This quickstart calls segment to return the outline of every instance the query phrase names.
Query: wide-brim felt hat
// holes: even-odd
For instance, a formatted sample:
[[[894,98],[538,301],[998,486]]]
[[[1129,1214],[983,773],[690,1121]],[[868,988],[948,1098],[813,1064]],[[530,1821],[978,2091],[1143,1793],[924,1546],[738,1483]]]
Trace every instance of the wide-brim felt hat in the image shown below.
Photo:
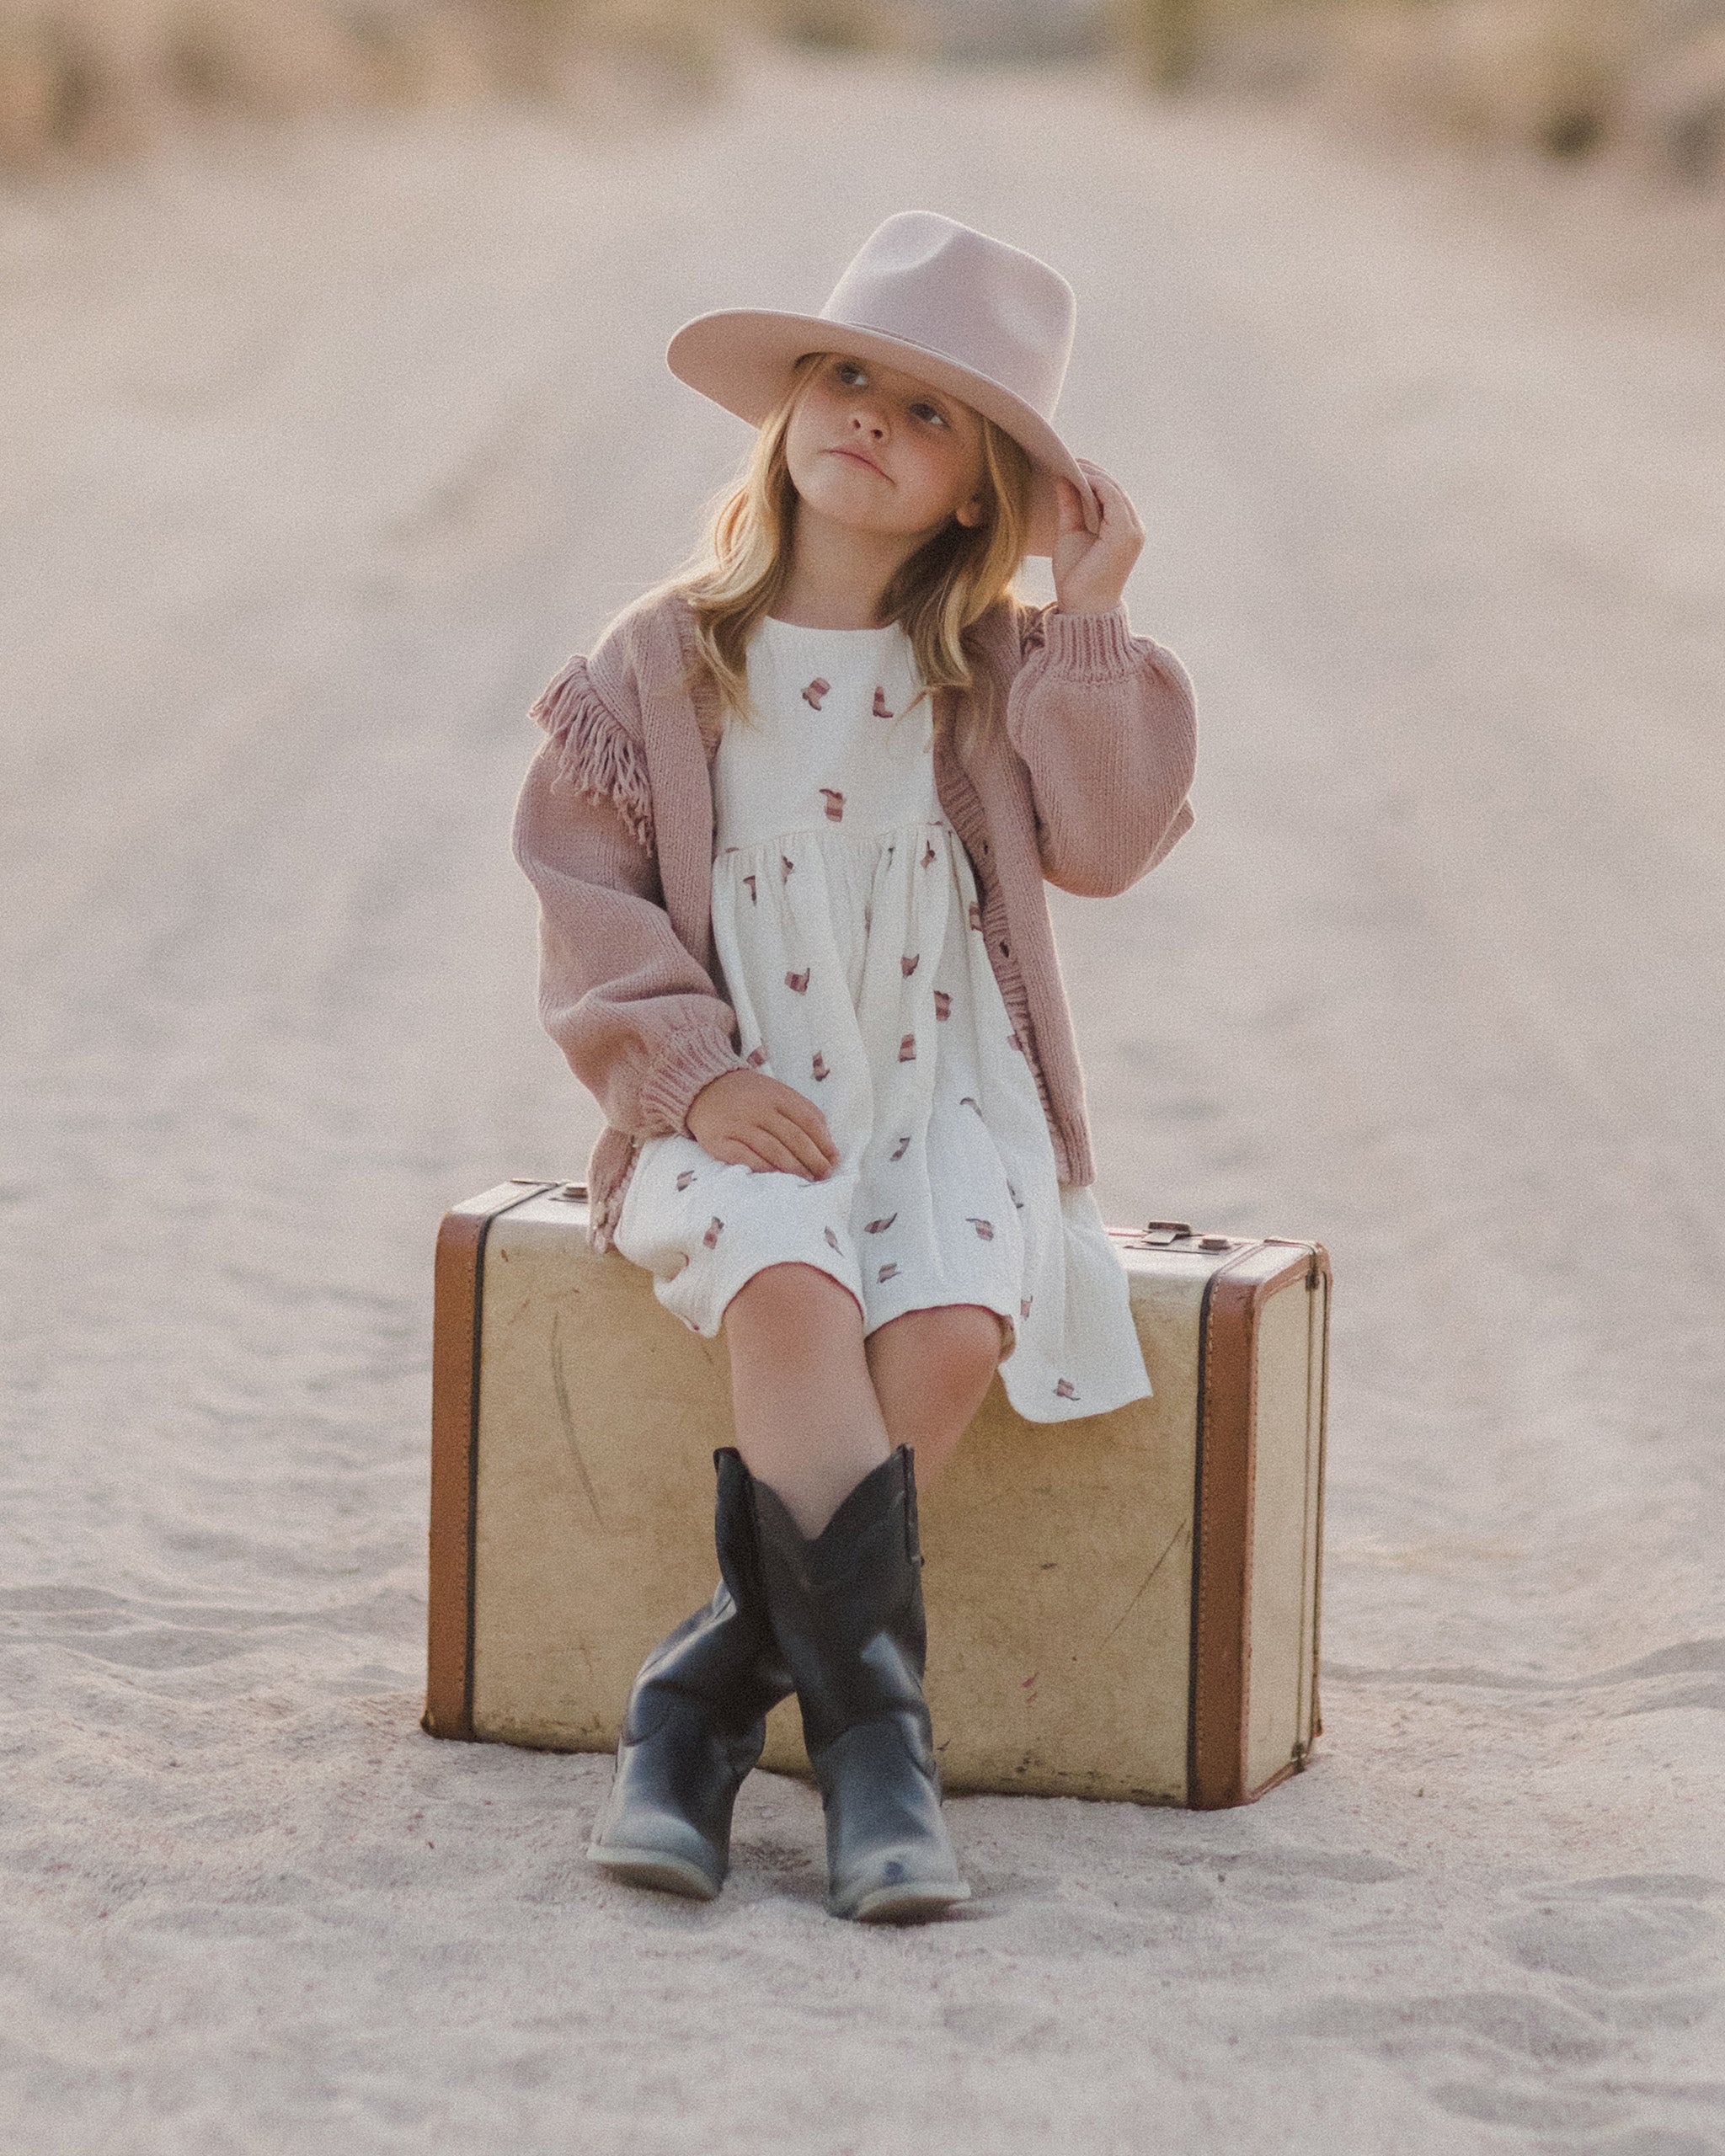
[[[796,360],[807,352],[839,350],[900,369],[969,404],[1017,440],[1033,460],[1033,488],[1028,554],[1050,556],[1059,529],[1058,477],[1077,488],[1089,531],[1100,527],[1100,507],[1086,473],[1051,424],[1074,340],[1076,300],[1065,277],[1036,256],[936,212],[901,211],[882,222],[852,257],[818,315],[763,309],[723,309],[695,317],[678,328],[666,348],[666,362],[677,378],[752,424],[760,425],[787,390]]]

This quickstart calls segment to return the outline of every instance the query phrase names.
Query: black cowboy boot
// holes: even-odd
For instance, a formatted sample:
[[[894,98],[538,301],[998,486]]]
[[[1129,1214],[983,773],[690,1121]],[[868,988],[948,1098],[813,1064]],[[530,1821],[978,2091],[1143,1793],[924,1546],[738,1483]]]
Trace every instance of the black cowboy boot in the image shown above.
[[[772,1486],[750,1476],[761,1570],[773,1630],[795,1679],[808,1753],[823,1795],[831,1910],[837,1916],[881,1922],[932,1914],[970,1895],[958,1870],[941,1812],[939,1777],[923,1688],[926,1639],[912,1451],[902,1445],[853,1488],[816,1538],[806,1540]]]
[[[722,1578],[709,1604],[688,1617],[650,1652],[637,1676],[626,1711],[609,1797],[586,1853],[593,1862],[630,1881],[707,1899],[718,1896],[729,1870],[732,1813],[738,1790],[764,1749],[766,1713],[793,1689],[766,1620],[744,1465],[734,1448],[716,1450],[715,1541]]]

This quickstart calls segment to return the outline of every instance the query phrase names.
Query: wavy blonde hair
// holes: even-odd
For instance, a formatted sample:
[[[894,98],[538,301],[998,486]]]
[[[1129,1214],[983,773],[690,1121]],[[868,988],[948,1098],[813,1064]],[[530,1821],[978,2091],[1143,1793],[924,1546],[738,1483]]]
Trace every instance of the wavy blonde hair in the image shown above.
[[[718,692],[721,722],[759,723],[747,694],[746,651],[755,628],[772,609],[789,576],[797,496],[784,452],[788,424],[811,376],[830,354],[815,351],[799,357],[783,396],[762,423],[741,475],[721,488],[702,512],[709,522],[705,542],[650,595],[684,594],[690,602],[697,638],[696,676],[703,671]],[[901,565],[887,587],[881,603],[887,619],[904,626],[926,691],[977,686],[964,638],[971,625],[1004,599],[1022,603],[1015,582],[1025,557],[1032,502],[1033,465],[1022,444],[980,413],[984,515],[975,527],[950,520]],[[998,719],[973,696],[961,700],[973,728],[986,732]]]

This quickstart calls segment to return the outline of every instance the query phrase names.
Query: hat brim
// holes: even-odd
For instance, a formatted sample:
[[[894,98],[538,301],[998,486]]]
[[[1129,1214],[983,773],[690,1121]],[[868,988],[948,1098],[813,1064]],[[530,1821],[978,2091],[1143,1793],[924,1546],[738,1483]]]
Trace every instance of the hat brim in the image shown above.
[[[1087,528],[1093,534],[1100,528],[1100,507],[1086,473],[1053,428],[1028,404],[988,377],[907,339],[821,318],[764,310],[723,310],[701,315],[684,323],[670,339],[665,355],[670,371],[685,383],[751,424],[760,425],[785,392],[796,360],[811,350],[843,352],[879,360],[953,395],[992,420],[1020,443],[1033,461],[1033,480],[1027,555],[1051,556],[1060,528],[1060,499],[1055,478],[1065,478],[1078,488]]]

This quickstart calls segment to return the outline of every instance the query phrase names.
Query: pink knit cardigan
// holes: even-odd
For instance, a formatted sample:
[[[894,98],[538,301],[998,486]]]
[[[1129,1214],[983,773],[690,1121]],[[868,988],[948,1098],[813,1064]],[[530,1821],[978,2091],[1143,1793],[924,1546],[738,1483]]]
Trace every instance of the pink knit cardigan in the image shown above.
[[[514,819],[513,853],[540,896],[540,1019],[607,1119],[587,1163],[591,1246],[606,1251],[642,1139],[686,1129],[687,1108],[708,1081],[745,1063],[713,940],[710,910],[715,825],[711,766],[721,734],[718,689],[701,673],[692,695],[682,678],[695,653],[693,615],[681,594],[647,595],[616,616],[588,656],[572,656],[531,710],[546,734],[523,782]],[[1098,898],[1123,893],[1158,862],[1190,825],[1196,731],[1192,685],[1172,653],[1129,629],[1124,606],[1089,616],[1003,599],[974,626],[967,646],[1004,692],[1005,726],[961,758],[943,724],[935,736],[936,792],[975,873],[987,948],[1018,1045],[1035,1075],[1062,1183],[1088,1184],[1095,1175],[1082,1079],[1043,883]]]

